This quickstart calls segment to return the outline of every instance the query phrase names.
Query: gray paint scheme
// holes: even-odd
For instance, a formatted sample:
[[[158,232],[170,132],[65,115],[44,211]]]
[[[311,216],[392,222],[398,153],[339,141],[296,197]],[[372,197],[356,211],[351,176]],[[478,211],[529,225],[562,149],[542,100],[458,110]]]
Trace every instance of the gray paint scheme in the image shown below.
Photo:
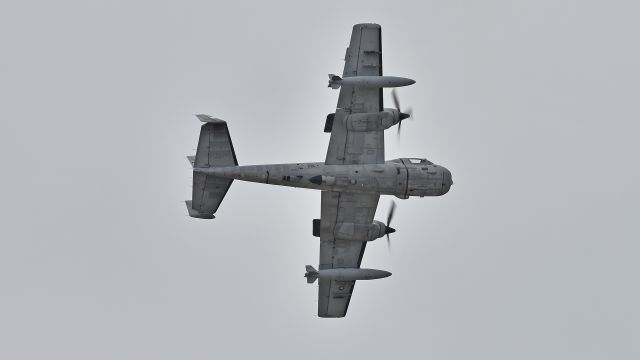
[[[331,134],[325,162],[238,166],[226,122],[206,115],[196,115],[203,122],[196,157],[188,157],[194,168],[193,197],[187,204],[189,216],[212,219],[233,180],[239,180],[277,185],[321,190],[321,216],[319,226],[320,248],[318,271],[308,264],[306,277],[310,283],[319,278],[318,317],[345,317],[356,280],[380,278],[390,276],[389,272],[373,269],[360,269],[367,242],[382,237],[389,228],[374,219],[380,195],[393,195],[404,200],[410,196],[439,196],[447,193],[452,185],[451,173],[445,168],[423,159],[406,158],[384,161],[384,130],[399,123],[401,113],[396,109],[383,109],[381,87],[390,84],[396,86],[409,85],[414,80],[382,76],[381,28],[376,24],[358,24],[353,27],[352,38],[345,57],[344,78],[366,79],[366,83],[339,80],[341,84],[337,107],[331,125]]]
[[[341,165],[326,165],[322,163],[301,163],[237,166],[226,167],[194,168],[194,174],[198,174],[208,176],[209,180],[216,179],[238,180],[275,185],[340,192],[359,193],[369,193],[391,195],[404,199],[410,196],[438,196],[447,192],[451,176],[450,172],[444,167],[428,163],[426,159],[410,159],[405,158],[387,161],[383,164]]]
[[[342,86],[347,86],[361,88],[388,88],[408,86],[413,84],[416,82],[411,79],[401,77],[389,76],[360,76],[348,77],[343,79],[340,77],[333,74],[329,74],[329,87],[336,89],[340,88]]]
[[[340,268],[320,270],[316,270],[313,266],[307,265],[305,277],[308,279],[308,283],[312,283],[317,279],[341,281],[369,280],[382,278],[391,276],[391,272],[376,269],[354,268]]]

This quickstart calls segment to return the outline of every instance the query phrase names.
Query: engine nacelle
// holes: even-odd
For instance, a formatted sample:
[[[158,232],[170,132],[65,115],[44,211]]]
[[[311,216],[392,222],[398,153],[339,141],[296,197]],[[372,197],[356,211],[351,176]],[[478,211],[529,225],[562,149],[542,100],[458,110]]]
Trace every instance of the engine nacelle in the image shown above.
[[[400,119],[400,113],[397,109],[386,108],[383,112],[367,113],[358,113],[349,115],[344,119],[346,128],[350,131],[371,131],[384,130],[398,123]]]
[[[351,223],[343,223],[337,226],[334,231],[335,240],[356,241],[372,241],[384,236],[387,232],[387,228],[384,223],[377,221],[373,221],[373,223],[368,225]]]

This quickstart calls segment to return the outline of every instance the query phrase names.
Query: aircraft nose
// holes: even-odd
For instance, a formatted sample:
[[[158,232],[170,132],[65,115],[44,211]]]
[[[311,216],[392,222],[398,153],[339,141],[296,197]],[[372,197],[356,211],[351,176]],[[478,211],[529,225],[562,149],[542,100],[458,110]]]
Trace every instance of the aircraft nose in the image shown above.
[[[443,178],[442,191],[442,195],[447,194],[450,189],[453,183],[452,179],[452,175],[450,171],[449,170],[445,168],[444,171]]]

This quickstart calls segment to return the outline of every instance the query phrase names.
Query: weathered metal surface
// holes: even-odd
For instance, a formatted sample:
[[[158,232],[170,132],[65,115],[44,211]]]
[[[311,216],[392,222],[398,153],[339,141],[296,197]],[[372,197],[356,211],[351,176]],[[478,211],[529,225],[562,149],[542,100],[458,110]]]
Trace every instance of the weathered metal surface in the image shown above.
[[[327,165],[320,163],[304,163],[238,166],[226,167],[194,168],[194,173],[211,175],[217,178],[226,179],[233,179],[284,186],[341,192],[372,193],[402,197],[411,196],[437,196],[444,195],[450,186],[446,181],[450,178],[449,171],[444,167],[433,164],[412,164],[406,159],[397,159],[381,164],[347,165]]]
[[[376,269],[354,268],[341,268],[321,270],[316,270],[312,268],[311,269],[307,268],[308,270],[304,277],[317,278],[323,280],[329,280],[341,282],[345,281],[368,280],[378,279],[388,277],[392,275],[390,272]]]
[[[307,265],[307,282],[312,283],[319,278],[318,315],[322,317],[342,317],[346,315],[356,280],[375,279],[390,276],[386,271],[360,268],[367,242],[375,240],[395,230],[374,219],[380,195],[392,195],[402,199],[412,196],[438,196],[448,193],[452,183],[451,173],[445,168],[423,159],[404,158],[385,161],[384,148],[384,131],[410,115],[401,113],[396,109],[383,109],[382,87],[411,85],[414,81],[410,79],[382,76],[382,61],[381,30],[378,24],[358,24],[353,27],[350,43],[345,55],[345,65],[342,77],[332,76],[330,86],[340,89],[336,111],[326,117],[324,131],[331,134],[325,162],[239,166],[225,121],[205,115],[196,115],[204,124],[202,128],[196,156],[188,158],[193,167],[194,177],[192,200],[186,203],[191,217],[212,219],[233,180],[238,180],[293,187],[321,190],[321,217],[313,221],[312,235],[320,238],[319,270]]]
[[[360,89],[368,89],[387,88],[408,86],[414,84],[414,80],[408,78],[391,76],[358,76],[342,78],[333,74],[329,74],[329,87],[336,89],[342,86],[347,86]],[[367,64],[362,67],[378,68],[376,64]]]

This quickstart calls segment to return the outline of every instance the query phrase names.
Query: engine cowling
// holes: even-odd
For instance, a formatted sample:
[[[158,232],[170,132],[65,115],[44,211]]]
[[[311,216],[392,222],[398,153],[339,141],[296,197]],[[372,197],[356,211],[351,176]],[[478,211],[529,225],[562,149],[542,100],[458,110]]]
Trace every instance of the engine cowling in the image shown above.
[[[387,129],[399,122],[401,113],[397,109],[386,108],[384,111],[372,113],[357,113],[349,115],[344,120],[347,129],[351,131],[374,131]]]
[[[353,241],[372,241],[384,236],[387,232],[387,228],[384,223],[377,221],[373,221],[373,223],[368,225],[362,224],[349,223],[345,222],[337,226],[334,231],[334,236],[336,240]]]

